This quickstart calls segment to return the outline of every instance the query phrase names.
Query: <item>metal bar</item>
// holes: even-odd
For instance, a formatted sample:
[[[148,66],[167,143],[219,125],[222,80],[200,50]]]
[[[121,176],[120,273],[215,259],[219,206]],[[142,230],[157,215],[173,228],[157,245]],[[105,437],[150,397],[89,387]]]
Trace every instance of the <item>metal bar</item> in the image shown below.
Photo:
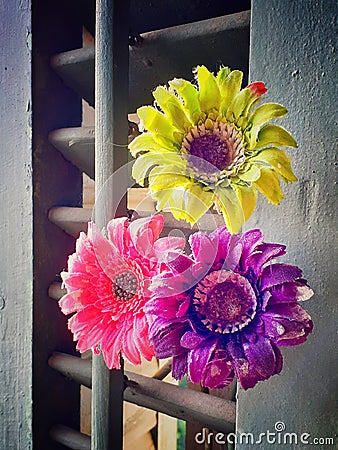
[[[161,381],[129,372],[124,372],[127,378],[125,382],[126,388],[124,392],[124,400],[168,415],[188,421],[195,421],[204,424],[205,427],[226,433],[234,431],[235,418],[236,414],[236,403],[232,401],[193,391]],[[59,353],[53,353],[49,360],[49,365],[54,369],[59,371],[69,378],[91,388],[91,362],[80,358],[65,354]]]
[[[93,212],[91,208],[54,207],[49,210],[48,219],[72,236],[77,237],[81,231],[87,231],[87,222],[92,219]],[[174,229],[180,230],[185,234],[189,234],[200,229],[207,231],[213,231],[218,226],[225,225],[221,215],[209,213],[202,217],[199,224],[192,226],[183,220],[179,221],[174,219],[171,213],[161,212],[165,219],[164,234]],[[147,217],[155,212],[154,210],[142,211],[137,210],[138,217]],[[130,190],[129,195],[131,201],[134,193],[139,190],[136,188]]]
[[[119,188],[126,193],[121,197],[112,176],[117,169],[127,163],[127,153],[125,147],[120,147],[115,144],[127,145],[128,135],[128,114],[127,110],[128,88],[129,54],[128,39],[129,29],[128,25],[129,7],[129,0],[96,0],[96,21],[95,88],[95,128],[96,132],[95,141],[95,173],[96,177],[95,190],[96,203],[95,214],[95,221],[99,228],[105,227],[108,221],[117,214],[126,214],[126,207],[127,175],[120,172]],[[92,429],[91,444],[92,450],[122,450],[123,432],[123,370],[108,370],[101,355],[93,355],[92,380],[93,387],[92,396]],[[118,198],[123,198],[121,203]]]
[[[170,78],[177,77],[192,78],[191,68],[199,64],[204,64],[214,71],[220,63],[241,70],[248,74],[248,64],[250,24],[250,10],[239,13],[217,17],[210,19],[149,32],[142,35],[143,40],[136,46],[131,47],[130,54],[129,112],[134,112],[138,106],[154,102],[151,93],[156,85],[166,83]],[[55,55],[51,62],[52,66],[65,82],[89,102],[94,105],[94,69],[95,47],[86,47]]]
[[[88,436],[73,429],[63,425],[54,425],[50,431],[50,437],[55,441],[71,449],[76,450],[91,450],[90,436]]]

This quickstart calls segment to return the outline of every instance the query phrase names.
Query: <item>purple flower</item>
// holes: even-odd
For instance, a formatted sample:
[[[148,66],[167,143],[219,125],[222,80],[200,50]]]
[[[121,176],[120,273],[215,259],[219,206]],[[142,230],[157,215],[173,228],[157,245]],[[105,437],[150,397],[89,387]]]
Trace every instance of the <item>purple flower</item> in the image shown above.
[[[256,229],[237,235],[231,235],[225,227],[220,227],[209,235],[203,232],[194,233],[190,238],[191,256],[180,255],[172,264],[172,275],[156,276],[153,280],[151,289],[154,294],[146,306],[146,312],[154,317],[150,330],[150,339],[158,358],[173,357],[173,376],[180,380],[186,373],[190,381],[211,388],[221,388],[229,384],[236,375],[244,390],[253,387],[258,382],[281,372],[283,359],[279,347],[297,345],[305,341],[313,326],[310,315],[298,304],[314,295],[312,289],[308,287],[298,267],[271,261],[285,253],[285,246],[263,242],[263,236],[260,230]]]

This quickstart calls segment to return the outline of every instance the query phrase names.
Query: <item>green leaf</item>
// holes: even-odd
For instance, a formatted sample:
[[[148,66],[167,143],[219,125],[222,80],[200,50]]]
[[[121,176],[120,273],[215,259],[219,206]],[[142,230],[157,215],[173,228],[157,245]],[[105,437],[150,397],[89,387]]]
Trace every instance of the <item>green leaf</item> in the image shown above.
[[[182,104],[173,92],[170,92],[165,88],[159,85],[153,93],[154,97],[161,108],[176,128],[184,133],[194,125],[189,121],[189,120],[185,113],[184,108]]]
[[[217,80],[219,87],[221,98],[221,102],[220,106],[221,112],[225,115],[229,105],[234,97],[239,93],[241,88],[243,76],[243,72],[236,70],[229,72],[229,68],[221,68],[217,75]]]
[[[249,162],[260,162],[272,166],[277,173],[286,181],[292,182],[296,182],[297,179],[292,170],[290,162],[290,158],[288,158],[283,150],[276,148],[269,148],[261,151],[254,157],[250,158]]]
[[[286,115],[288,111],[284,106],[276,103],[265,103],[257,108],[250,116],[248,121],[252,124],[252,127],[260,126],[272,119],[282,117]]]
[[[176,78],[169,82],[170,87],[175,90],[178,94],[184,101],[184,107],[192,123],[195,125],[198,121],[201,111],[199,101],[199,93],[197,89],[189,82],[183,79],[176,79]]]
[[[284,197],[283,192],[281,191],[279,179],[277,173],[273,169],[267,168],[261,168],[261,176],[254,184],[263,195],[273,204],[278,205]]]
[[[269,145],[280,146],[288,146],[292,147],[297,148],[297,144],[293,137],[287,130],[280,126],[272,124],[267,124],[259,131],[258,136],[257,142],[255,148],[261,148]]]
[[[220,93],[219,88],[214,75],[204,66],[197,66],[196,70],[197,78],[199,86],[199,99],[201,111],[208,113],[211,109],[219,109],[220,103]]]
[[[244,221],[244,213],[239,199],[237,194],[235,190],[230,187],[224,188],[220,186],[215,189],[216,198],[215,202],[217,206],[222,213],[227,227],[229,231],[233,234],[238,233]]]
[[[255,187],[236,184],[232,184],[233,189],[235,190],[237,194],[243,210],[244,216],[244,221],[247,221],[253,212],[255,208],[257,200],[258,195],[257,190]]]

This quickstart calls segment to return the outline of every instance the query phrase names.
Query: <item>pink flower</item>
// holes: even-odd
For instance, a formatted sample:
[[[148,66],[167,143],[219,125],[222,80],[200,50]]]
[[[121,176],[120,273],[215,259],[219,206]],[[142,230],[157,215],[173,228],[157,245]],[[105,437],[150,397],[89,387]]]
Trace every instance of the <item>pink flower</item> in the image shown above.
[[[59,304],[64,314],[76,313],[69,319],[68,325],[77,343],[77,348],[81,353],[91,348],[96,353],[102,352],[105,362],[109,368],[120,368],[120,354],[133,364],[140,364],[141,356],[150,361],[154,354],[154,350],[148,339],[149,324],[144,312],[144,306],[151,296],[148,289],[152,277],[167,270],[166,260],[169,254],[168,250],[175,252],[180,251],[185,245],[185,239],[175,237],[159,238],[164,222],[161,214],[153,217],[138,219],[131,223],[125,218],[114,219],[107,225],[108,239],[103,235],[91,221],[88,225],[88,234],[81,233],[76,243],[76,252],[68,259],[68,272],[60,273],[68,293],[61,298]]]

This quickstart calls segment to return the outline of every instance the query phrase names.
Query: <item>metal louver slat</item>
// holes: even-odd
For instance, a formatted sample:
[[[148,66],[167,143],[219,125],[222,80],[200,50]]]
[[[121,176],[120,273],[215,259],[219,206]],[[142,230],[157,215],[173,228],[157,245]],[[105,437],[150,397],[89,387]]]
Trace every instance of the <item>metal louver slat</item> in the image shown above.
[[[125,377],[124,401],[132,403],[185,420],[195,421],[203,424],[212,429],[226,433],[234,431],[235,418],[236,412],[236,403],[232,401],[223,399],[169,384],[153,378],[148,377],[125,371]],[[55,353],[49,358],[49,365],[72,379],[88,387],[92,387],[91,361],[65,354]]]
[[[129,77],[129,112],[134,112],[140,105],[152,103],[151,91],[157,84],[165,84],[170,78],[177,77],[192,78],[191,68],[197,65],[205,64],[212,70],[216,70],[221,63],[248,73],[249,35],[250,11],[242,12],[215,18],[146,33],[142,35],[143,40],[137,45],[130,48],[129,55],[130,62]],[[94,105],[94,71],[95,47],[85,47],[56,55],[52,58],[51,65],[65,82],[92,105]]]

